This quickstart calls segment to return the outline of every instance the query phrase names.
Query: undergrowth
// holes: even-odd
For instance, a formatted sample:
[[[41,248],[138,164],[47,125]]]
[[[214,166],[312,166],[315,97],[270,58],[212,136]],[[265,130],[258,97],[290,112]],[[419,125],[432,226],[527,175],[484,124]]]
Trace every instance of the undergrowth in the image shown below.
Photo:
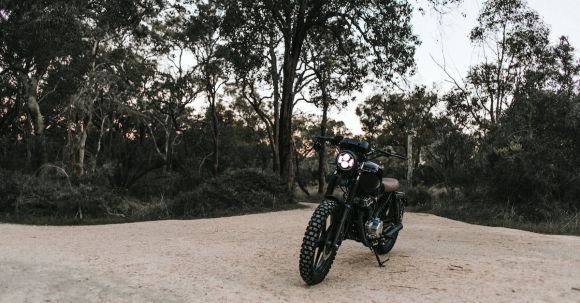
[[[419,186],[408,191],[409,203],[409,211],[429,213],[444,217],[469,223],[490,226],[511,228],[546,234],[575,235],[580,235],[580,213],[572,213],[555,208],[547,215],[541,219],[527,216],[527,213],[508,203],[504,205],[495,205],[484,200],[473,198],[474,194],[466,194],[458,189],[427,188]]]

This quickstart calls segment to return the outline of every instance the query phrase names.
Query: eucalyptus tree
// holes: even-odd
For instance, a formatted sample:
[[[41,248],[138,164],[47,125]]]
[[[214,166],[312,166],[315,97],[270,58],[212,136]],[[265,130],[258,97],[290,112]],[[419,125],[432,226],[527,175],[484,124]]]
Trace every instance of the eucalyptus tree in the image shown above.
[[[279,95],[276,88],[280,83],[276,79],[275,72],[263,74],[257,72],[255,73],[246,73],[236,76],[236,86],[233,91],[234,94],[239,94],[240,98],[236,99],[236,107],[239,109],[246,109],[241,102],[247,103],[252,111],[251,113],[245,112],[246,115],[255,115],[259,118],[254,125],[259,126],[264,131],[269,144],[272,161],[272,170],[277,173],[280,168],[278,138],[279,118]],[[264,92],[264,88],[269,86],[270,83],[275,90],[270,94]]]
[[[525,0],[488,0],[484,4],[477,21],[477,25],[472,30],[469,37],[473,44],[480,47],[482,54],[482,62],[471,67],[464,82],[452,78],[455,88],[447,97],[449,109],[458,122],[471,124],[484,131],[495,125],[505,110],[510,107],[521,88],[534,84],[526,81],[531,73],[542,69],[550,53],[549,34],[549,28],[535,11],[528,7]],[[537,78],[532,81],[537,84],[544,82]]]
[[[406,146],[407,160],[407,180],[412,180],[413,167],[417,167],[420,161],[422,149],[434,141],[434,132],[433,128],[434,118],[432,110],[438,103],[438,97],[436,93],[430,92],[424,87],[417,87],[412,92],[406,93],[383,95],[375,95],[369,98],[357,108],[356,112],[360,119],[364,130],[373,141],[380,146]],[[413,143],[413,137],[415,137],[415,143]]]
[[[300,74],[302,85],[308,89],[309,98],[305,100],[314,104],[321,110],[322,116],[319,127],[321,136],[326,136],[328,128],[328,113],[331,107],[339,108],[345,106],[353,99],[349,96],[352,92],[361,90],[368,74],[368,64],[365,57],[359,56],[353,56],[353,52],[357,52],[356,45],[347,41],[340,43],[328,32],[312,33],[308,38],[302,60],[306,64]],[[324,145],[318,151],[318,193],[322,193],[324,189],[326,176],[326,146]],[[303,89],[296,89],[302,94]],[[339,27],[334,30],[341,30]]]
[[[190,107],[204,89],[197,81],[198,65],[191,60],[190,42],[188,38],[188,27],[192,14],[191,9],[187,7],[183,1],[176,1],[167,5],[158,17],[151,22],[150,46],[158,64],[150,80],[140,111],[145,113],[143,124],[147,127],[154,149],[161,160],[165,163],[163,167],[165,173],[172,165],[174,148],[180,141],[183,134],[190,126],[192,109]]]
[[[218,116],[218,108],[220,105],[224,87],[229,78],[227,57],[229,51],[224,45],[224,41],[222,35],[221,25],[223,21],[223,11],[213,2],[205,3],[201,1],[194,1],[195,7],[195,11],[186,21],[184,31],[185,38],[187,42],[187,46],[193,55],[196,67],[195,73],[193,74],[194,80],[204,93],[207,99],[208,109],[208,115],[211,121],[212,145],[212,159],[213,164],[212,171],[215,177],[219,172],[220,144],[220,120]]]
[[[73,62],[72,58],[80,57],[88,44],[82,40],[83,25],[77,17],[80,13],[78,8],[64,1],[57,1],[49,3],[42,1],[4,1],[0,7],[0,71],[7,86],[11,86],[17,94],[12,98],[11,110],[19,109],[11,117],[11,123],[19,128],[27,129],[23,134],[36,156],[36,160],[42,163],[46,162],[48,157],[46,149],[45,132],[47,119],[45,113],[51,109],[45,106],[47,98],[63,87],[58,74]],[[28,148],[28,164],[30,164],[31,148]],[[26,123],[20,123],[22,116],[26,116]]]
[[[293,143],[295,161],[294,162],[297,178],[296,182],[302,191],[309,195],[307,184],[312,179],[320,177],[321,170],[319,166],[320,162],[314,164],[314,161],[311,160],[316,153],[312,138],[320,132],[321,117],[311,114],[305,114],[300,112],[295,115],[296,123],[294,124]],[[346,137],[350,137],[353,135],[343,121],[337,121],[329,118],[326,122],[326,127],[329,133],[340,134]],[[328,163],[322,163],[326,166]],[[305,174],[305,171],[311,174]],[[320,187],[320,179],[318,183]]]
[[[279,52],[280,36],[273,28],[274,24],[264,23],[268,20],[247,20],[246,23],[251,22],[262,23],[262,26],[272,28],[262,36],[255,36],[249,35],[245,37],[234,36],[229,38],[227,42],[230,49],[228,60],[232,67],[236,85],[232,87],[232,93],[241,97],[238,101],[244,101],[248,103],[258,117],[259,123],[267,136],[272,158],[272,171],[280,172],[279,140],[280,126],[280,109],[282,78],[280,66],[281,59]],[[223,27],[225,33],[240,25],[233,23],[237,20],[224,19]],[[251,26],[259,26],[257,23]]]
[[[236,1],[230,0],[221,0],[225,12],[224,32],[234,49],[249,59],[245,70],[258,68],[264,66],[259,59],[267,50],[272,38],[280,40],[275,49],[281,56],[281,82],[278,135],[280,174],[286,178],[291,187],[294,176],[292,160],[292,117],[297,90],[302,84],[299,75],[301,68],[301,59],[308,36],[316,32],[326,32],[341,44],[347,42],[356,46],[351,55],[364,57],[369,62],[368,69],[378,78],[391,81],[396,75],[406,73],[413,64],[413,56],[417,39],[412,33],[410,23],[412,8],[408,1],[348,1],[300,0],[292,1],[270,0],[253,1],[247,0]]]
[[[94,104],[105,96],[111,96],[112,86],[117,86],[119,79],[113,74],[128,73],[131,49],[137,49],[135,41],[146,34],[146,27],[142,24],[145,19],[154,15],[161,5],[161,1],[146,0],[129,2],[109,1],[87,1],[5,1],[0,8],[0,22],[3,29],[0,34],[0,64],[8,82],[20,92],[14,99],[16,107],[23,111],[13,117],[26,116],[31,129],[27,132],[38,139],[39,145],[36,149],[41,163],[46,162],[48,157],[45,142],[45,131],[50,128],[52,133],[64,129],[68,134],[65,155],[66,160],[77,174],[84,174],[85,142],[93,121]]]

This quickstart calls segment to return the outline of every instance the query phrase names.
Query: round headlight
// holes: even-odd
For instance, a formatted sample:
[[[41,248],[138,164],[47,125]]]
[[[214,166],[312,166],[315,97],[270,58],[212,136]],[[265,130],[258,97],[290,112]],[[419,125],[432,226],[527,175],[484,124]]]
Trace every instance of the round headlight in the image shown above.
[[[336,161],[338,169],[345,171],[352,170],[355,165],[355,158],[353,154],[349,152],[343,151],[337,156],[337,161]]]

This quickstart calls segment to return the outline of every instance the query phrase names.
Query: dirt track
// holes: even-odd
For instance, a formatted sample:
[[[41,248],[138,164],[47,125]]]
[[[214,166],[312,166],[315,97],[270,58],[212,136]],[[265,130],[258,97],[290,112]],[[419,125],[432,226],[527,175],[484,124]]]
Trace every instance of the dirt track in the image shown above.
[[[304,230],[312,209],[204,220],[151,222],[117,225],[70,227],[38,227],[0,224],[0,302],[205,302],[210,301],[251,302],[262,301],[305,302],[580,302],[580,237],[550,236],[508,229],[476,226],[425,214],[406,214],[405,226],[385,268],[378,268],[372,254],[360,244],[350,241],[344,243],[329,275],[323,283],[313,287],[306,287],[301,281],[297,268],[298,253]]]

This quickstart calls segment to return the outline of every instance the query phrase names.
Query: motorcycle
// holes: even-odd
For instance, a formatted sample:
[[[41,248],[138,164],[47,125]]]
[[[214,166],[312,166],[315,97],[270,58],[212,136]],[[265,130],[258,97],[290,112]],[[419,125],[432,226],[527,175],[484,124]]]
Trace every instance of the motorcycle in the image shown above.
[[[381,157],[407,158],[391,151],[373,150],[368,142],[345,138],[341,136],[329,137],[315,136],[315,148],[320,149],[327,141],[339,148],[335,163],[336,169],[328,178],[328,185],[322,202],[315,210],[307,226],[300,251],[299,268],[302,279],[310,286],[322,282],[330,270],[342,241],[349,239],[359,242],[370,249],[375,256],[379,267],[383,267],[386,261],[381,261],[380,255],[385,255],[393,249],[399,233],[403,227],[402,222],[406,200],[404,193],[398,191],[400,186],[396,179],[388,178],[383,178],[383,172],[379,165],[371,161]],[[338,198],[334,193],[337,188],[342,192],[342,197]]]

